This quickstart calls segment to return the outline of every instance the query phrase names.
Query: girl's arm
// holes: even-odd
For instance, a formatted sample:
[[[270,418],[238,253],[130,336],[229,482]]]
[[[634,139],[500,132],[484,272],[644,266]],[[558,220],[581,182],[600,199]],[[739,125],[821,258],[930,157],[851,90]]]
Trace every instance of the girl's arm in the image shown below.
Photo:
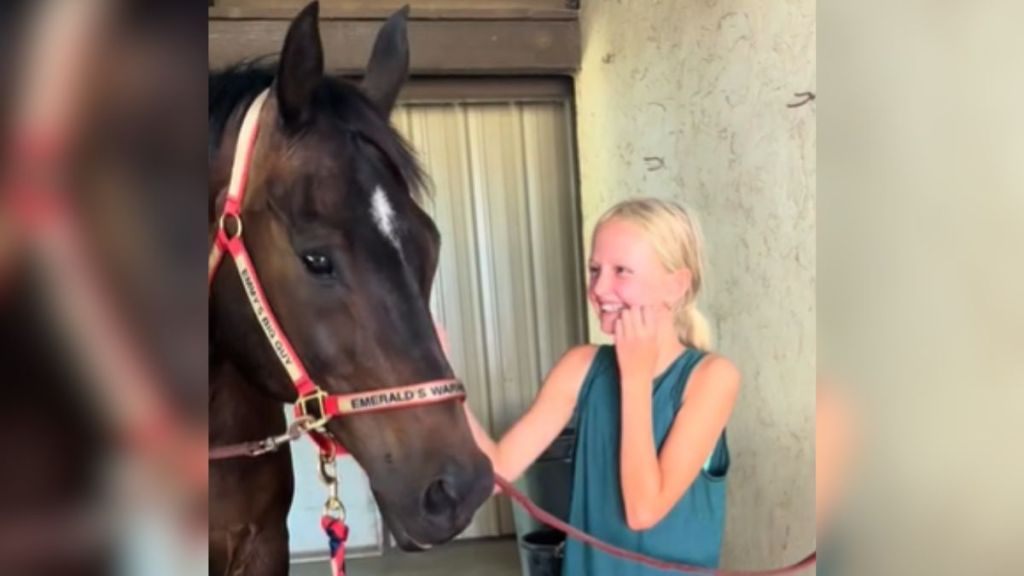
[[[702,361],[694,371],[687,386],[684,403],[677,415],[659,455],[654,444],[651,399],[651,382],[623,382],[622,420],[623,424],[620,459],[622,491],[627,523],[632,530],[645,530],[657,525],[686,492],[712,452],[730,416],[738,394],[740,379],[739,371],[726,358],[710,355]]]
[[[496,474],[511,482],[516,480],[540,455],[554,440],[569,422],[576,404],[578,394],[597,349],[593,346],[579,346],[566,353],[549,373],[538,395],[529,409],[507,432],[496,444],[483,429],[467,406],[466,413],[473,435],[479,447],[491,460]]]

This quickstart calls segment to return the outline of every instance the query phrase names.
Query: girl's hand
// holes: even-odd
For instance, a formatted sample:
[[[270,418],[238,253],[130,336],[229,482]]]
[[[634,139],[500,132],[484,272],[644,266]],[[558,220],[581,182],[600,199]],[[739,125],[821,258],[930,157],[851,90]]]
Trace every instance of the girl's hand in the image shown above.
[[[656,307],[624,308],[615,324],[615,347],[622,384],[652,383],[657,359],[657,331],[660,309]]]

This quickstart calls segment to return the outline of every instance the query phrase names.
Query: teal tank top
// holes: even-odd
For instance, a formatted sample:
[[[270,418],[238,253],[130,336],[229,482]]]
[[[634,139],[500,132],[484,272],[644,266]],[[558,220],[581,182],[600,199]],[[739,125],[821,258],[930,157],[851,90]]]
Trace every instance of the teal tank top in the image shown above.
[[[600,346],[579,393],[576,411],[576,436],[573,485],[570,508],[570,524],[616,546],[664,560],[705,567],[718,567],[725,519],[726,492],[725,477],[729,467],[729,455],[724,431],[706,464],[682,498],[658,524],[645,531],[632,531],[626,523],[619,475],[620,427],[621,416],[619,372],[613,346]],[[682,403],[682,394],[690,374],[706,353],[688,348],[653,383],[653,415],[654,437],[659,453]],[[564,553],[563,576],[646,576],[675,574],[619,559],[569,538]]]

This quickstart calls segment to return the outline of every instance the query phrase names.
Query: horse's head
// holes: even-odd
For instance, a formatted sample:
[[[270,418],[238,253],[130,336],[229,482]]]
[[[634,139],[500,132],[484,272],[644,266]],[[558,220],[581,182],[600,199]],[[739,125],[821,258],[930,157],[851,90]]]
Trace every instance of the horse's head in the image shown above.
[[[391,17],[379,33],[361,86],[325,77],[316,3],[306,8],[291,24],[261,117],[242,214],[245,242],[263,289],[282,328],[314,381],[330,395],[378,390],[454,376],[435,331],[428,303],[439,254],[439,230],[416,202],[421,178],[417,162],[387,120],[407,74],[409,58],[404,10]],[[331,419],[327,430],[351,451],[366,472],[385,519],[403,548],[412,549],[449,540],[466,527],[475,511],[491,493],[493,478],[489,461],[476,447],[459,403],[445,403]],[[296,394],[255,320],[237,275],[224,266],[212,284],[211,303],[217,348],[245,373],[283,401],[295,401]],[[229,172],[234,148],[229,130],[214,153],[212,186],[219,188]]]

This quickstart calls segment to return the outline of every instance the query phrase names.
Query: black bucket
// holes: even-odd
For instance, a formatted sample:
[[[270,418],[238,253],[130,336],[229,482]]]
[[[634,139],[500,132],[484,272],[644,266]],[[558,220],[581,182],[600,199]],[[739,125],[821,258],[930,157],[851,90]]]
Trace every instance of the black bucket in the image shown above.
[[[527,554],[528,570],[528,576],[561,576],[565,541],[565,534],[558,531],[545,529],[526,534],[521,541],[521,545]]]

